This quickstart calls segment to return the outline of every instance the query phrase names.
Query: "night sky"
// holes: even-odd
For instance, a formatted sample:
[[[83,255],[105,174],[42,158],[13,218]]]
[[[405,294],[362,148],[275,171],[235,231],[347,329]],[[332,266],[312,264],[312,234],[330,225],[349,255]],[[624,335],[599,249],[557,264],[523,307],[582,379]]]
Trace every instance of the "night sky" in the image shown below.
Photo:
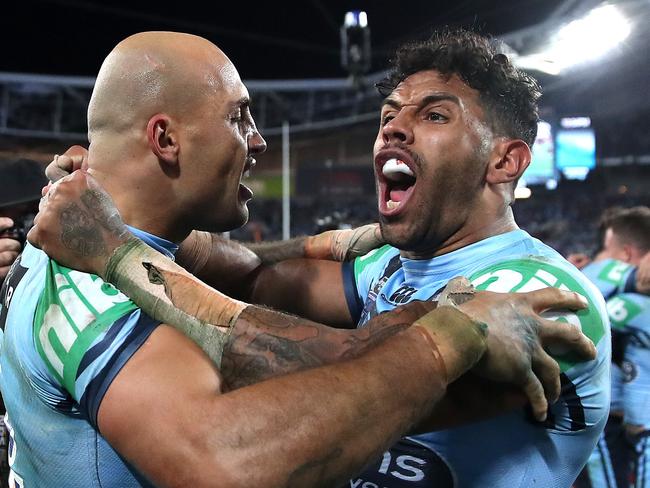
[[[340,65],[340,44],[339,29],[347,10],[367,10],[371,30],[373,57],[372,71],[382,69],[394,46],[405,40],[426,37],[434,28],[446,25],[470,27],[491,34],[500,34],[531,25],[547,17],[563,1],[559,0],[496,1],[491,0],[425,1],[373,2],[316,0],[281,2],[227,2],[211,0],[171,2],[165,1],[148,2],[105,0],[5,0],[1,13],[0,45],[2,49],[0,71],[94,76],[104,57],[118,41],[133,33],[146,30],[170,30],[188,32],[207,37],[218,45],[233,59],[244,79],[313,78],[346,76]]]

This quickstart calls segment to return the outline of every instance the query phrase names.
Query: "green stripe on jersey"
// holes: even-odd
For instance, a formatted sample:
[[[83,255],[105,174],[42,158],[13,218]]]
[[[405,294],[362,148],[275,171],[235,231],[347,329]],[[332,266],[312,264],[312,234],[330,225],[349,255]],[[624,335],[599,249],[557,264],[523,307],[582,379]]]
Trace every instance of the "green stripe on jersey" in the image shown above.
[[[498,292],[528,292],[551,286],[564,290],[574,291],[584,296],[589,302],[589,308],[576,312],[568,311],[557,311],[545,313],[543,317],[559,321],[572,323],[580,326],[584,334],[597,344],[605,334],[605,324],[594,302],[592,297],[582,284],[567,271],[549,262],[531,258],[509,260],[492,265],[473,274],[469,279],[477,289]],[[566,371],[578,362],[578,358],[570,354],[555,354],[554,357],[557,361],[562,371]]]
[[[52,374],[76,400],[75,383],[80,362],[90,346],[113,322],[137,308],[135,304],[111,285],[94,275],[80,272],[61,266],[50,259],[46,274],[46,285],[37,305],[34,323],[34,339],[38,352]]]
[[[355,280],[358,284],[360,276],[367,267],[379,261],[387,252],[394,248],[389,245],[385,245],[381,247],[373,250],[363,256],[359,257],[354,260],[354,274]]]
[[[598,279],[608,282],[622,288],[625,284],[625,281],[627,277],[627,272],[631,267],[631,265],[622,261],[612,260],[611,262],[604,266],[598,275]]]
[[[631,300],[623,296],[615,296],[607,301],[607,309],[612,327],[619,328],[624,328],[627,323],[642,312],[642,308]]]

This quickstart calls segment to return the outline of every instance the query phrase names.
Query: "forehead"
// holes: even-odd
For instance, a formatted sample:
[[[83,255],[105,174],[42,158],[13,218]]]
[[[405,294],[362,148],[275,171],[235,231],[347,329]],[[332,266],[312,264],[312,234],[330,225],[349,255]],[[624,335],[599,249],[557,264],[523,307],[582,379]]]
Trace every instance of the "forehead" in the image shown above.
[[[436,93],[446,93],[457,97],[460,102],[461,107],[472,109],[477,109],[482,112],[479,102],[479,95],[478,91],[470,87],[455,74],[448,76],[444,76],[437,71],[433,70],[427,70],[418,72],[409,76],[397,85],[387,99],[396,101],[403,105],[414,104],[418,104],[421,100],[430,95]]]
[[[235,103],[243,99],[248,99],[249,95],[247,89],[243,83],[234,65],[231,62],[227,61],[222,63],[218,63],[210,72],[206,81],[218,98],[220,102],[227,104]]]

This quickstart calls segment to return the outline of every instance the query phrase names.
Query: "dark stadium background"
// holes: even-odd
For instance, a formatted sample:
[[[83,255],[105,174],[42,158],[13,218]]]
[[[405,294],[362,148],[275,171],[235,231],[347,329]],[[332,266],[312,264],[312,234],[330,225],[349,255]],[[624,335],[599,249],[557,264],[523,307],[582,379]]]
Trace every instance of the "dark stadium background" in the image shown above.
[[[467,27],[498,36],[510,36],[519,51],[530,52],[551,35],[555,21],[560,22],[595,7],[601,2],[588,0],[559,0],[493,1],[489,0],[370,2],[311,0],[284,2],[232,2],[182,1],[136,2],[64,0],[25,0],[3,2],[0,17],[0,73],[93,77],[114,43],[135,32],[146,30],[173,30],[195,33],[216,42],[234,60],[245,82],[262,80],[346,78],[346,72],[340,65],[340,29],[346,10],[367,11],[372,43],[371,73],[379,73],[396,45],[408,39],[426,38],[433,29],[446,25]],[[560,181],[556,190],[532,186],[532,198],[517,203],[516,212],[521,225],[566,253],[596,249],[595,227],[601,211],[611,205],[648,204],[650,181],[650,64],[649,5],[645,0],[616,1],[633,25],[629,38],[603,59],[556,77],[534,72],[544,87],[541,114],[556,121],[565,116],[589,116],[596,134],[597,167],[585,181]],[[369,118],[339,126],[327,124],[291,133],[292,190],[292,235],[340,225],[354,225],[375,218],[369,162],[376,121]],[[351,90],[342,95],[345,107],[325,110],[331,100],[322,97],[311,101],[308,92],[293,96],[251,90],[259,124],[262,117],[260,106],[275,100],[260,124],[269,143],[269,152],[260,158],[255,172],[260,179],[258,197],[251,205],[251,224],[233,235],[247,239],[281,237],[281,202],[278,196],[281,167],[280,121],[286,119],[296,128],[307,119],[301,108],[316,104],[316,114],[309,123],[369,114],[378,101],[372,98],[359,102]],[[24,158],[45,162],[72,143],[84,143],[83,138],[32,136],[0,130],[0,165]],[[44,122],[34,119],[49,117],[47,99],[28,82],[12,97],[30,110],[34,120],[16,122],[40,128]],[[82,105],[64,112],[64,121],[78,133],[84,124]],[[11,183],[0,180],[0,188]],[[354,105],[355,112],[344,112]]]

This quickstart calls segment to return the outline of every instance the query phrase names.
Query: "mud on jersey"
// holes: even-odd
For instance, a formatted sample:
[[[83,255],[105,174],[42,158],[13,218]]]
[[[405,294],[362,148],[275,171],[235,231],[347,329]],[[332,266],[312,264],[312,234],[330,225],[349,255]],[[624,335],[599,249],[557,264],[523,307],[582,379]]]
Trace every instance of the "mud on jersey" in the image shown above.
[[[1,292],[0,321],[5,329],[0,341],[0,386],[7,409],[7,423],[10,433],[10,487],[64,487],[69,488],[150,486],[147,481],[119,457],[97,430],[97,413],[104,394],[123,366],[160,324],[144,314],[123,294],[97,277],[60,266],[40,251],[28,245],[6,279]],[[147,243],[168,255],[176,246],[144,233],[130,229]]]
[[[520,230],[487,239],[445,255],[428,260],[411,260],[401,258],[397,249],[385,246],[344,266],[344,281],[349,308],[362,326],[375,315],[415,299],[424,300],[433,299],[451,278],[461,275],[468,277],[479,290],[523,292],[550,286],[576,291],[589,299],[589,309],[573,313],[568,311],[549,314],[549,318],[578,324],[597,346],[597,360],[582,363],[558,350],[555,357],[561,368],[562,393],[559,401],[551,407],[545,424],[536,423],[524,409],[460,427],[404,438],[372,466],[348,484],[352,487],[365,488],[388,487],[530,487],[569,487],[588,458],[606,422],[609,405],[610,334],[604,301],[593,285],[557,253]]]

